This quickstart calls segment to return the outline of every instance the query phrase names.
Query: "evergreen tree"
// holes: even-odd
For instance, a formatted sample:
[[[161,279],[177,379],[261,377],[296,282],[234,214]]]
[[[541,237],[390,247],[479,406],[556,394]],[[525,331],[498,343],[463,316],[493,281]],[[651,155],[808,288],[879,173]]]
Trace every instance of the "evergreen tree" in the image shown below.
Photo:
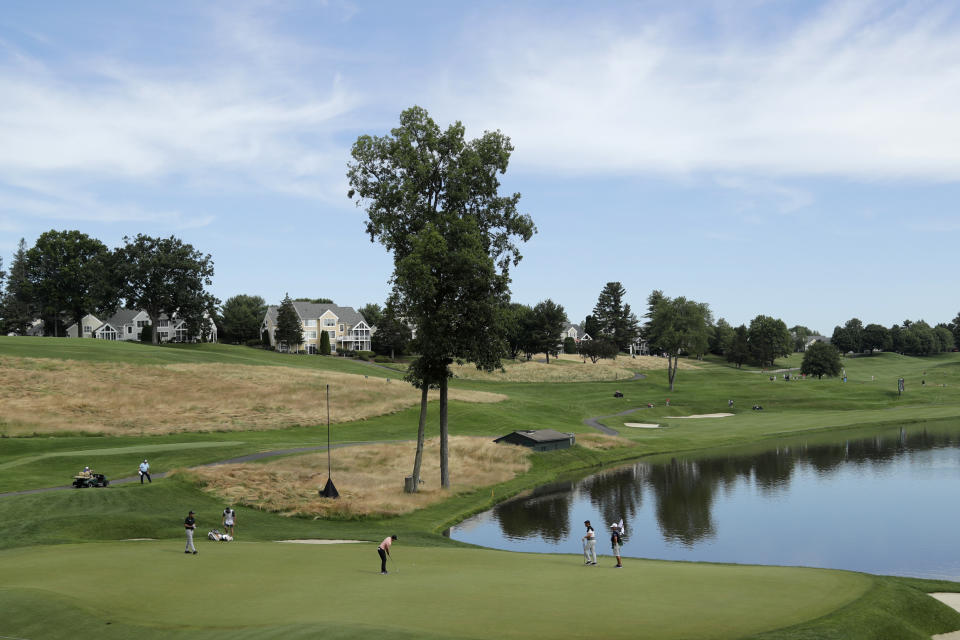
[[[611,338],[617,344],[619,351],[627,351],[639,334],[639,326],[637,318],[632,312],[629,304],[623,302],[626,291],[620,282],[608,282],[601,291],[593,312],[599,326],[600,333]],[[599,336],[590,335],[595,338]]]
[[[716,323],[712,328],[713,330],[710,338],[709,347],[710,353],[717,355],[724,355],[729,348],[734,336],[734,328],[723,318],[719,318]]]
[[[322,355],[331,355],[331,345],[330,341],[329,332],[324,330],[325,331],[321,331],[320,340],[320,344],[319,353]]]
[[[287,293],[277,311],[277,324],[275,332],[275,338],[278,349],[283,343],[290,352],[295,352],[303,342],[302,321],[294,306],[293,302]]]
[[[14,333],[18,335],[24,335],[39,312],[33,300],[33,294],[27,271],[27,251],[24,239],[21,239],[12,261],[9,267],[4,294],[0,301],[0,316],[3,320],[2,333]]]
[[[532,325],[532,340],[535,352],[543,352],[546,356],[546,360],[549,365],[550,354],[557,355],[560,345],[560,336],[564,325],[567,321],[567,316],[562,306],[548,299],[539,303],[533,308]]]
[[[220,315],[220,323],[221,330],[220,341],[228,343],[244,343],[258,338],[260,334],[260,328],[267,310],[267,304],[261,296],[240,294],[228,298],[223,305]]]
[[[148,323],[142,327],[139,336],[139,341],[146,344],[153,344],[153,340],[154,330],[153,325]]]
[[[565,336],[563,343],[563,350],[564,354],[577,354],[577,345],[576,340],[570,336]]]

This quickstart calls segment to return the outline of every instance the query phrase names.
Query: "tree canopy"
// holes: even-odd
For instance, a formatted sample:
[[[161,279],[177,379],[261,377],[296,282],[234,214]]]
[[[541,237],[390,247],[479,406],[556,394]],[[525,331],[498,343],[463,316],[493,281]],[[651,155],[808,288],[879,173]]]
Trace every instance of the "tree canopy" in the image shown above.
[[[501,195],[498,175],[505,174],[513,148],[509,138],[500,132],[485,132],[480,138],[465,140],[465,128],[459,121],[442,130],[422,107],[413,107],[400,113],[400,124],[385,136],[361,135],[353,145],[347,175],[350,185],[348,197],[356,197],[367,213],[367,234],[394,254],[394,268],[390,304],[400,316],[416,324],[415,349],[419,356],[407,378],[423,391],[414,484],[418,484],[427,387],[435,385],[440,387],[441,485],[449,488],[447,385],[453,360],[473,362],[479,369],[492,370],[500,367],[506,344],[498,320],[508,299],[509,269],[521,260],[517,242],[528,240],[536,230],[530,217],[517,211],[520,194]]]
[[[818,341],[812,344],[806,349],[801,366],[801,373],[805,375],[814,375],[821,379],[824,375],[831,376],[838,376],[842,370],[839,351],[831,344]]]
[[[197,309],[210,307],[216,300],[206,292],[205,287],[211,285],[214,269],[211,256],[203,254],[174,236],[167,238],[154,238],[139,233],[134,239],[124,237],[125,245],[118,250],[119,259],[118,264],[124,276],[123,294],[129,308],[143,309],[150,317],[151,324],[156,328],[160,315],[165,314],[171,317],[183,309],[184,314],[196,317]],[[155,330],[152,338],[155,344],[159,338]]]
[[[751,322],[748,329],[748,337],[751,353],[754,359],[762,366],[772,365],[777,357],[786,356],[792,352],[793,346],[792,336],[782,320],[763,315],[758,315]]]
[[[531,334],[532,348],[534,352],[541,352],[545,354],[547,363],[551,354],[556,356],[561,345],[560,336],[567,319],[566,314],[562,306],[547,298],[534,306],[531,321]]]
[[[593,311],[593,316],[596,320],[600,334],[608,337],[614,341],[620,351],[627,351],[639,334],[639,325],[636,315],[632,313],[631,306],[623,301],[627,291],[620,282],[608,282],[601,291]],[[600,337],[590,334],[592,338]]]
[[[77,337],[83,337],[83,327],[82,318],[89,313],[112,313],[119,304],[119,289],[113,265],[113,254],[102,242],[76,230],[66,231],[51,230],[40,235],[35,244],[26,254],[27,276],[35,303],[48,315],[58,316],[62,311],[77,324]]]
[[[710,333],[711,314],[708,305],[691,300],[684,297],[670,298],[658,290],[654,290],[648,298],[647,324],[645,330],[645,334],[651,349],[659,351],[668,357],[668,378],[670,391],[674,390],[674,383],[677,371],[678,359],[681,353],[701,354],[706,352]]]
[[[243,343],[258,339],[260,335],[260,328],[267,310],[267,304],[261,296],[238,294],[227,299],[222,306],[219,319],[222,333],[220,337],[223,342],[230,342]]]
[[[2,321],[1,329],[3,334],[12,333],[23,336],[38,312],[32,292],[27,270],[27,250],[24,239],[21,239],[8,270],[5,288],[0,303],[0,317]]]

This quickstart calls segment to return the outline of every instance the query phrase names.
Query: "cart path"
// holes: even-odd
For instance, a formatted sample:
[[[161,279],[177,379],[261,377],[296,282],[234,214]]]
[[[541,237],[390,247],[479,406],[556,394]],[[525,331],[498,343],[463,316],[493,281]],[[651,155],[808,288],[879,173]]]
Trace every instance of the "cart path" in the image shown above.
[[[266,458],[327,449],[327,444],[302,447],[264,451],[228,459],[202,464],[190,468],[192,469],[247,462]],[[0,498],[65,490],[74,489],[73,484],[60,486],[0,493]],[[403,440],[397,441],[366,441],[335,444],[331,445],[330,449],[371,444],[382,444],[392,442],[403,442]],[[121,478],[114,480],[109,480],[110,485],[131,483],[139,480],[139,475]],[[164,478],[168,472],[151,473],[151,477]]]

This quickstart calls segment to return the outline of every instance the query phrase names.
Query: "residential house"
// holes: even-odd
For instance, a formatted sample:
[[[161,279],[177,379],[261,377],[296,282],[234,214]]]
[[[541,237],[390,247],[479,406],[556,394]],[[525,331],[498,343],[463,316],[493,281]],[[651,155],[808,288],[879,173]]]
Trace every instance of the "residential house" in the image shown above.
[[[562,343],[567,337],[571,337],[578,344],[583,340],[591,340],[591,337],[582,329],[581,325],[567,322],[565,325],[560,337]]]
[[[91,314],[83,318],[83,336],[96,339],[130,341],[140,341],[142,328],[150,324],[149,314],[141,310],[121,309],[104,321]],[[175,313],[172,318],[163,313],[158,319],[155,329],[159,342],[197,342],[199,337],[188,335],[185,321],[176,317]],[[217,339],[217,330],[212,318],[208,318],[209,326],[209,340],[214,343]],[[77,337],[77,326],[75,322],[67,328],[66,332],[69,337]]]
[[[819,335],[812,335],[807,337],[804,343],[804,352],[808,348],[813,344],[817,342],[823,342],[827,344],[831,344],[831,338],[825,336]]]
[[[641,355],[643,356],[650,355],[650,351],[648,341],[639,336],[629,345],[629,353],[632,355]]]
[[[344,351],[370,351],[373,329],[358,312],[351,307],[343,307],[328,303],[319,304],[299,301],[294,301],[293,305],[300,319],[304,341],[299,345],[278,344],[275,335],[277,324],[278,306],[269,306],[261,327],[261,332],[268,336],[270,346],[277,350],[313,353],[319,353],[321,332],[327,332],[330,340],[331,352]]]

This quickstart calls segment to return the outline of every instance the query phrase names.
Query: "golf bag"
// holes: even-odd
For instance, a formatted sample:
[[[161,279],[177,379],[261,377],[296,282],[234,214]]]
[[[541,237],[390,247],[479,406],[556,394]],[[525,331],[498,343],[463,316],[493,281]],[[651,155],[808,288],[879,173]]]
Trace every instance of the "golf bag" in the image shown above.
[[[214,541],[221,541],[224,534],[221,534],[217,528],[208,532],[208,539]]]

